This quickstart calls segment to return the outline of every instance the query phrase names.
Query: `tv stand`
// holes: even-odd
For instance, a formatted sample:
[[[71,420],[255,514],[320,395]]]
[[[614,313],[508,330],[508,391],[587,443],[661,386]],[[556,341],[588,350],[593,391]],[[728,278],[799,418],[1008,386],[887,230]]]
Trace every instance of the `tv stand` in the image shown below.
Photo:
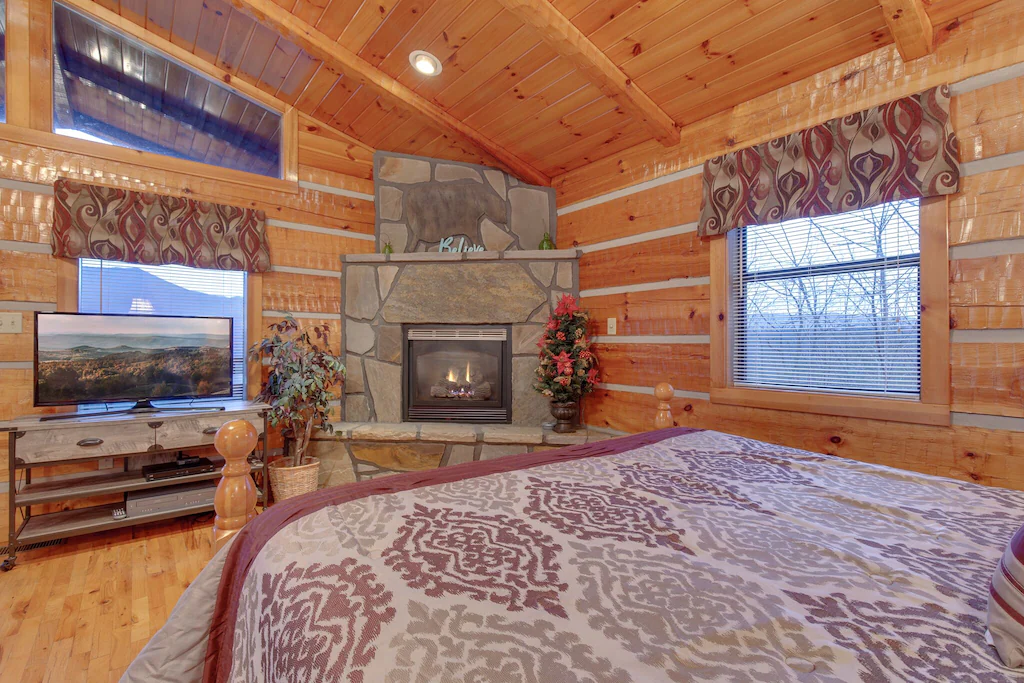
[[[74,413],[43,416],[39,418],[41,422],[103,416],[120,415],[138,415],[160,413],[183,412],[193,411],[208,412],[224,411],[226,407],[214,405],[194,406],[175,406],[159,407],[154,405],[150,399],[144,399],[136,402],[134,406],[127,409],[82,413]]]
[[[143,412],[97,416],[71,413],[63,422],[44,422],[38,415],[0,423],[0,434],[8,432],[8,538],[7,557],[0,565],[2,571],[13,569],[19,548],[36,543],[214,510],[212,504],[175,507],[133,516],[114,514],[126,505],[123,501],[37,514],[51,504],[204,481],[220,479],[222,460],[212,449],[214,438],[221,425],[236,418],[250,422],[261,436],[254,454],[250,455],[250,465],[257,482],[257,498],[266,505],[267,404],[230,399],[221,404],[201,408],[208,413],[181,412],[176,408],[143,407]],[[172,460],[178,452],[209,458],[216,465],[213,472],[188,473],[167,479],[147,480],[141,468],[158,460]],[[41,479],[33,476],[33,470],[58,465],[81,465],[94,464],[92,471]],[[98,469],[96,463],[113,460],[114,468]]]

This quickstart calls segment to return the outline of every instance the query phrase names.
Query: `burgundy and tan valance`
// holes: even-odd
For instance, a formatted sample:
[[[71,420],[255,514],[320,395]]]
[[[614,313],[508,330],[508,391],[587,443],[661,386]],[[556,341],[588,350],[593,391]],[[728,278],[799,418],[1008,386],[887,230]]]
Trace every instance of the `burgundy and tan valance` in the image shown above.
[[[200,268],[265,272],[270,269],[270,255],[265,233],[265,216],[264,211],[198,201],[193,199],[140,192],[60,179],[55,182],[54,220],[51,239],[54,255],[67,258],[93,258],[151,265],[175,264]]]
[[[702,208],[698,229],[699,235],[717,235],[744,226],[776,223],[795,218],[827,215],[851,211],[901,199],[935,196],[956,193],[959,183],[959,144],[950,122],[948,86],[944,85],[762,144],[709,160],[704,164]]]

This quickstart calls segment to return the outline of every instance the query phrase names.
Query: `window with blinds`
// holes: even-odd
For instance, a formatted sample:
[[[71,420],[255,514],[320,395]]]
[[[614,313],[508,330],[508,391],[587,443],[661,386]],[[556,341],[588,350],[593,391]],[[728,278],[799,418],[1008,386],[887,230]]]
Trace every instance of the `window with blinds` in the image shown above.
[[[79,259],[79,312],[94,313],[214,317],[231,317],[233,321],[232,353],[233,357],[233,398],[246,397],[246,272],[200,269],[171,265],[149,266],[91,259]]]
[[[742,387],[915,399],[919,398],[921,382],[920,303],[920,200],[908,200],[823,218],[798,219],[767,226],[752,226],[738,230],[730,245],[730,317],[733,385]]]

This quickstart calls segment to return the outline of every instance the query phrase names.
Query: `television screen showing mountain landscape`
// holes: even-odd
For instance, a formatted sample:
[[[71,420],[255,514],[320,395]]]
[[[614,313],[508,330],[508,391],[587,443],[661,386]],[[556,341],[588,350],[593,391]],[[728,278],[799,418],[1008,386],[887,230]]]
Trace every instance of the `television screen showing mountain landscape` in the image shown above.
[[[42,405],[106,402],[181,397],[230,396],[232,387],[231,318],[186,318],[149,316],[50,314],[37,316],[36,403]]]

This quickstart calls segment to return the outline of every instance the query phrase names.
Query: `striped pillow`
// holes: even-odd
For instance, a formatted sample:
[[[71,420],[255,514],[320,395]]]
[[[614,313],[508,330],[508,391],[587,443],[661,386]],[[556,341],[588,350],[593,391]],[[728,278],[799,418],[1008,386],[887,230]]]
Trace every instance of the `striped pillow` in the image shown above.
[[[988,610],[988,635],[995,647],[1001,660],[1006,666],[1014,668],[1024,666],[1024,527],[1020,527],[1011,539],[1000,560],[991,582]]]

